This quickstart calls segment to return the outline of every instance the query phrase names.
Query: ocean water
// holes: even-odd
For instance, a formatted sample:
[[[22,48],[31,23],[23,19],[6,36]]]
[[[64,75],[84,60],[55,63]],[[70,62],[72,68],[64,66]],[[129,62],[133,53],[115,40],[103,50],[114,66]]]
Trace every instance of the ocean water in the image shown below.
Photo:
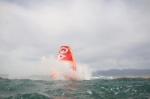
[[[74,81],[56,80],[47,80],[49,81],[44,80],[40,80],[20,79],[14,79],[0,78],[0,99],[150,99],[150,80],[148,77],[147,79],[143,78],[126,78],[106,79],[95,79],[78,81]]]

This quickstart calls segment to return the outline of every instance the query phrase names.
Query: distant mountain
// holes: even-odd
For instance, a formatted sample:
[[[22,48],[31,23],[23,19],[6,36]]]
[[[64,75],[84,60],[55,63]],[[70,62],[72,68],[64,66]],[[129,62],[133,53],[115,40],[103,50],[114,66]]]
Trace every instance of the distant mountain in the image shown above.
[[[115,69],[109,69],[111,70],[101,71],[97,71],[93,73],[93,75],[98,76],[150,76],[150,69],[121,69],[123,70]]]

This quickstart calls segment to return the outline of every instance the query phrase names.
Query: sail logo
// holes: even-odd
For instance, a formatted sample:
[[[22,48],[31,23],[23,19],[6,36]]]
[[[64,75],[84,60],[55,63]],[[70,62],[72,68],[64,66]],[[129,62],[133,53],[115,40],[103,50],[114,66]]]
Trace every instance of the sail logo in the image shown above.
[[[63,59],[68,56],[64,55],[68,52],[68,48],[62,47],[61,48],[59,52],[58,59],[59,60]]]
[[[61,48],[59,53],[62,54],[64,54],[68,52],[68,48],[63,47]]]

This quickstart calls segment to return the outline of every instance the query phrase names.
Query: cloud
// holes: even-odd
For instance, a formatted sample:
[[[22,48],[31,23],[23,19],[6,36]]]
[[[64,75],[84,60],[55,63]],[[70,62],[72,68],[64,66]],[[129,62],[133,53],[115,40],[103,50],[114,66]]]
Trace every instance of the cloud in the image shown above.
[[[127,0],[127,1],[97,0],[93,1],[79,0],[68,1],[70,0],[60,1],[54,1],[48,0],[40,1],[20,1],[16,0],[14,1],[7,0],[3,1],[0,1],[0,14],[1,12],[0,21],[0,42],[1,46],[0,51],[0,72],[7,72],[13,69],[18,68],[22,68],[28,70],[27,68],[32,69],[29,67],[35,68],[40,60],[42,56],[53,56],[57,55],[60,45],[70,45],[72,48],[77,62],[87,64],[91,67],[95,68],[96,70],[100,70],[114,68],[122,69],[129,68],[135,68],[142,69],[149,68],[150,60],[149,61],[150,54],[149,50],[150,40],[149,28],[150,24],[149,15],[150,17],[149,6],[150,2],[147,0],[143,1],[141,0],[133,1]]]

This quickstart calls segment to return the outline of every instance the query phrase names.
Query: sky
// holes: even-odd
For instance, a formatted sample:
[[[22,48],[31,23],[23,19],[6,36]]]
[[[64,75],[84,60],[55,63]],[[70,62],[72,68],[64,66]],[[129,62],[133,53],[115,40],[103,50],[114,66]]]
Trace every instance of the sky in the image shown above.
[[[91,68],[97,70],[120,69],[150,69],[150,6],[150,0],[0,0],[0,63],[0,73],[16,72],[19,70],[26,73],[28,71],[32,70],[36,71],[43,57],[54,57],[58,55],[58,51],[61,45],[66,45],[71,46],[76,62],[81,64],[85,64]]]

